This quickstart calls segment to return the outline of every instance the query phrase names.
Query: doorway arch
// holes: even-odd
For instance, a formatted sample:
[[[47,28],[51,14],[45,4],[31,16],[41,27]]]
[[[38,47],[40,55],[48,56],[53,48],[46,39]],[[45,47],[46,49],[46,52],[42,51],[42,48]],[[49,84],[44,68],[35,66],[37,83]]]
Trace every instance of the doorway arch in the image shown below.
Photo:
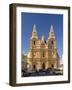
[[[45,67],[45,63],[42,64],[42,68],[44,71]]]
[[[51,68],[54,68],[54,64],[51,64]]]
[[[33,70],[36,70],[36,65],[34,63],[33,68]]]

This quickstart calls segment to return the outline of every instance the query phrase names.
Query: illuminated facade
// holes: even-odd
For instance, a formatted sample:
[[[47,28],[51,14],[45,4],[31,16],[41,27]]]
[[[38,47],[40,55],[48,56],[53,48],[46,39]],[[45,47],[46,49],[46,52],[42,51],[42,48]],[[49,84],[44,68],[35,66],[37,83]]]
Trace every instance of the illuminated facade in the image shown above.
[[[57,69],[59,65],[59,56],[57,50],[56,43],[56,39],[54,34],[54,30],[52,24],[51,26],[48,39],[47,42],[44,37],[43,35],[40,40],[38,37],[37,32],[36,25],[34,25],[33,28],[32,35],[30,39],[30,49],[27,56],[27,69],[30,71],[39,70],[37,71],[41,70],[45,70],[49,68],[56,68]]]

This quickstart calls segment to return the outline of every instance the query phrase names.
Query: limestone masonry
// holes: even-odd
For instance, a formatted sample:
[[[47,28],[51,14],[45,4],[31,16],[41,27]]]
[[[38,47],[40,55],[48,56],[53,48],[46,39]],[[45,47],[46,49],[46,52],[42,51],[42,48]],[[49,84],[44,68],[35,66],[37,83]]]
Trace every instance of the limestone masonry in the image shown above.
[[[40,71],[38,70],[45,70],[49,68],[54,68],[58,69],[59,63],[59,56],[57,51],[56,42],[56,38],[55,38],[53,26],[51,24],[49,35],[48,40],[45,40],[44,36],[41,37],[41,39],[38,38],[36,26],[35,24],[33,27],[32,35],[30,39],[30,47],[27,57],[27,67],[28,71],[32,71],[36,70]]]

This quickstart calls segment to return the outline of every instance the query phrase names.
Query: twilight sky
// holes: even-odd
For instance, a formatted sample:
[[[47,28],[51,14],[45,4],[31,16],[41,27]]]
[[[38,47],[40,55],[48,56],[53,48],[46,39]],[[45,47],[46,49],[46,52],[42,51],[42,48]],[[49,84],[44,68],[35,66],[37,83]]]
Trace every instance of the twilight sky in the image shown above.
[[[57,48],[60,58],[62,56],[63,50],[63,15],[61,14],[46,14],[32,13],[26,13],[22,12],[21,15],[21,24],[22,22],[21,26],[22,24],[21,29],[22,30],[21,33],[22,35],[21,36],[22,52],[27,53],[30,47],[30,39],[32,32],[33,25],[35,24],[37,29],[38,36],[40,39],[43,34],[44,36],[46,41],[48,39],[51,25],[53,25],[54,29],[55,36],[56,38]]]

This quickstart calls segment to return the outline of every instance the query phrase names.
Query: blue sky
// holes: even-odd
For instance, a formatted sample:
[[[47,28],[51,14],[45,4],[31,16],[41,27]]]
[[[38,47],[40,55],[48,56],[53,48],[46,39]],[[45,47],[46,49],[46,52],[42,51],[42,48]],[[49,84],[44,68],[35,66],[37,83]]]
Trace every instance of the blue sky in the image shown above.
[[[57,46],[58,52],[61,58],[63,51],[63,15],[59,14],[60,15],[56,14],[46,14],[32,13],[26,13],[22,12],[21,15],[21,22],[22,22],[21,26],[22,24],[21,29],[22,31],[21,32],[22,36],[21,34],[22,38],[21,36],[22,47],[20,48],[22,48],[22,52],[23,52],[27,53],[30,47],[30,38],[32,33],[32,29],[34,24],[36,25],[37,31],[39,37],[40,39],[43,34],[46,40],[47,40],[49,36],[50,28],[52,24],[54,28],[54,31],[56,39]]]

